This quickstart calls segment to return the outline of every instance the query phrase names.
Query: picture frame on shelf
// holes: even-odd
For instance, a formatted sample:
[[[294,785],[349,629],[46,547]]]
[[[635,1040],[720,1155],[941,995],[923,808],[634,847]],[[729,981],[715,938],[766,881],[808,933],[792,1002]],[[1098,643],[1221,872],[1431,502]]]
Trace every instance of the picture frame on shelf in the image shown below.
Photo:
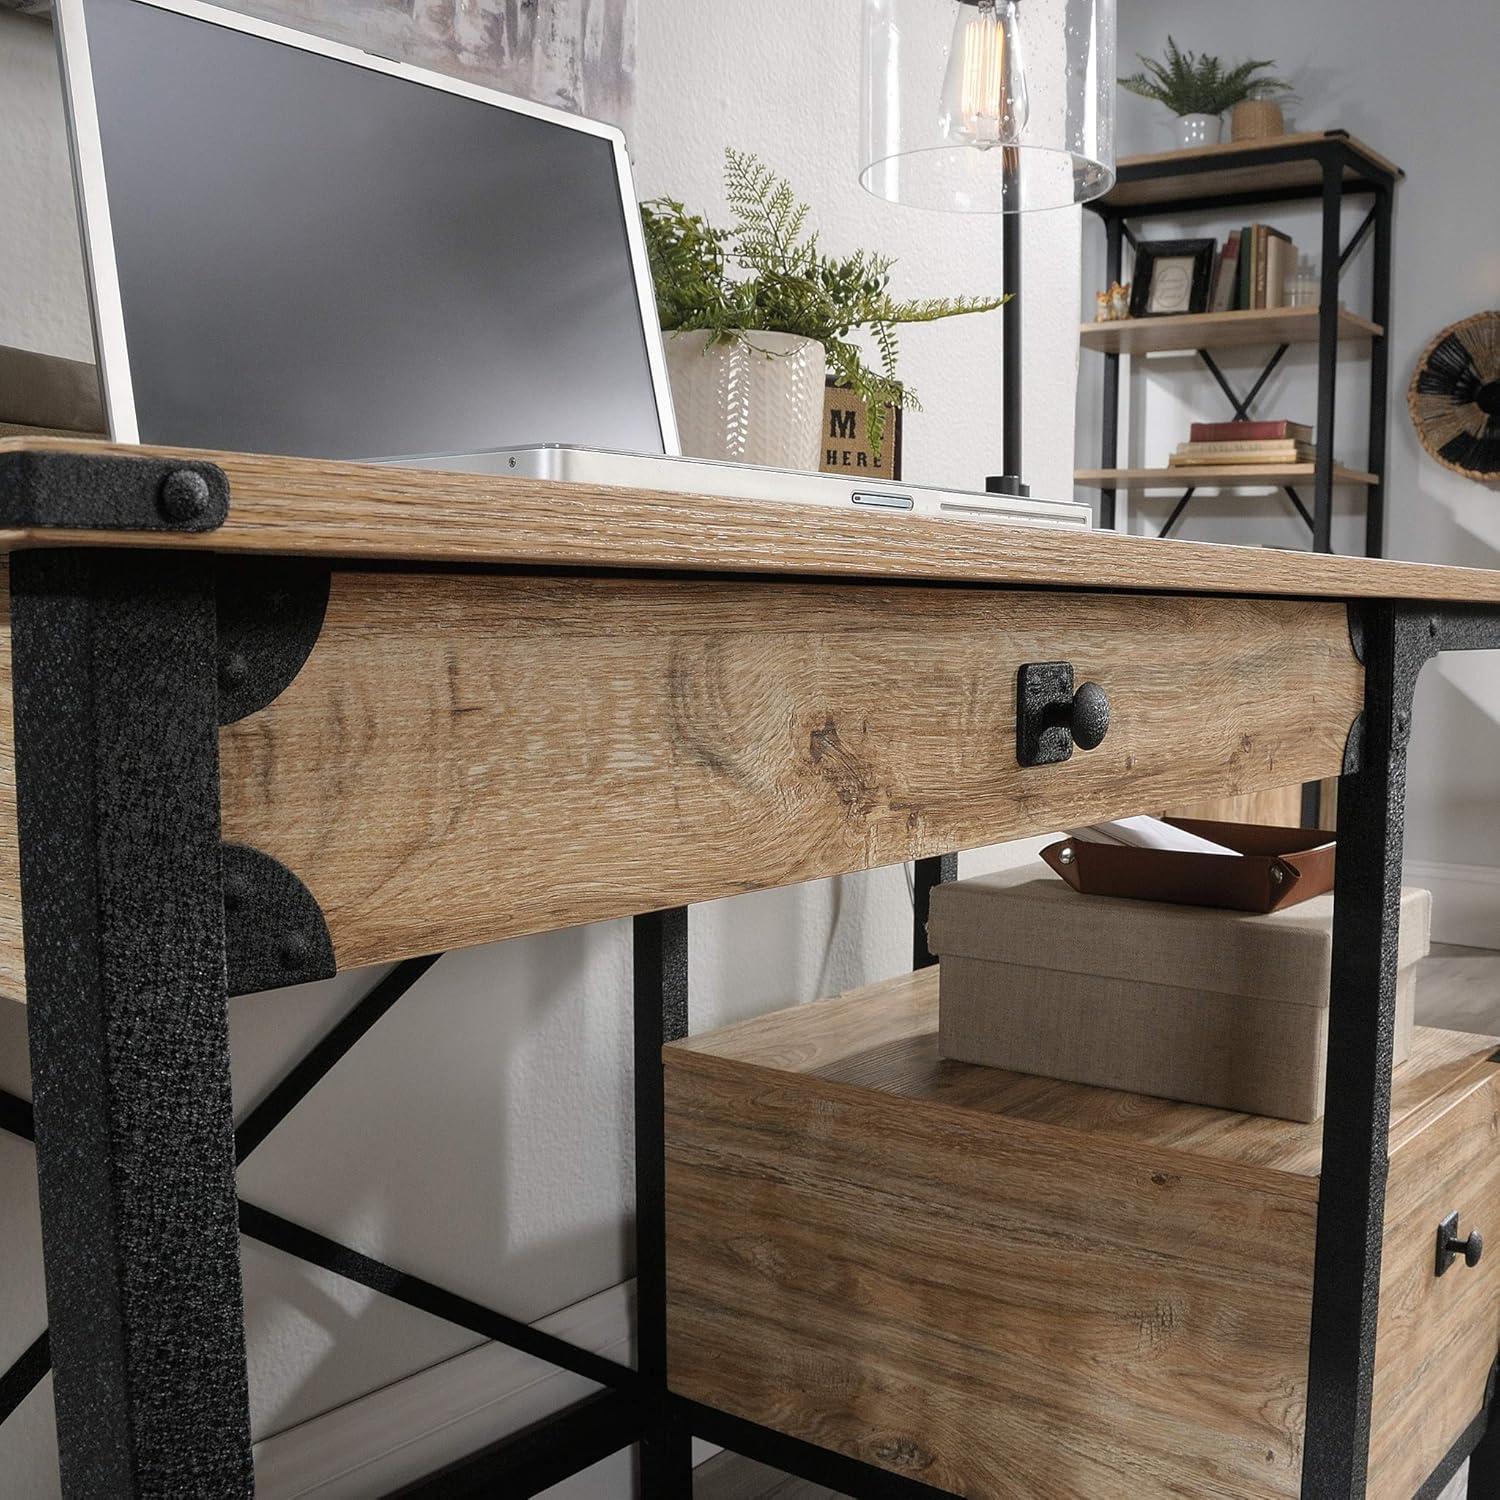
[[[1208,309],[1217,241],[1211,238],[1178,240],[1142,241],[1137,245],[1131,295],[1130,316],[1135,317],[1153,317],[1205,313]]]

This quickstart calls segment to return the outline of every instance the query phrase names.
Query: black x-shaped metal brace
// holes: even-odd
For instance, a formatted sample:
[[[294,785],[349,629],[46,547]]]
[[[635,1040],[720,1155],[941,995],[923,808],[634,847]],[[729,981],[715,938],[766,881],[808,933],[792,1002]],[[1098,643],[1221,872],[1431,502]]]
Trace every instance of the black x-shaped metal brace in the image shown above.
[[[617,1391],[635,1383],[635,1371],[377,1260],[261,1207],[239,1200],[240,1232],[280,1251],[480,1335],[525,1352]],[[442,955],[431,955],[400,962],[353,1006],[246,1116],[235,1132],[236,1161],[241,1164],[378,1021],[426,974]],[[0,1423],[4,1422],[50,1370],[49,1334],[45,1329],[0,1378]],[[0,1128],[26,1140],[35,1140],[29,1102],[0,1090]],[[627,1435],[615,1447],[633,1440]]]

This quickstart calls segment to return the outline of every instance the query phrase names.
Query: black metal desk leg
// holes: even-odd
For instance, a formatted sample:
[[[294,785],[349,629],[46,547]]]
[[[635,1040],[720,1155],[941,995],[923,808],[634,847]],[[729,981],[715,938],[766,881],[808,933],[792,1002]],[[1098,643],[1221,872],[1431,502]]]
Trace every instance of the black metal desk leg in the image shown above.
[[[1318,1210],[1303,1490],[1306,1500],[1357,1500],[1365,1494],[1387,1170],[1407,745],[1416,676],[1432,650],[1426,626],[1380,604],[1364,612],[1365,704],[1358,770],[1346,769],[1339,786],[1337,868],[1321,1189]]]
[[[913,969],[920,969],[934,965],[938,960],[928,947],[927,928],[932,890],[939,884],[955,881],[958,876],[958,857],[956,852],[915,860],[913,883],[914,929]]]
[[[1500,614],[1483,606],[1447,605],[1434,608],[1378,603],[1362,608],[1351,622],[1366,668],[1365,709],[1351,736],[1339,789],[1338,845],[1322,1171],[1318,1211],[1302,1495],[1308,1500],[1361,1500],[1366,1489],[1388,1150],[1407,751],[1417,677],[1425,663],[1441,651],[1500,649]],[[1477,1460],[1481,1472],[1496,1461],[1488,1450]],[[1474,1489],[1472,1495],[1500,1493],[1500,1487]]]
[[[1500,1495],[1500,1420],[1492,1420],[1481,1442],[1471,1455],[1468,1479],[1468,1495],[1475,1500],[1480,1500],[1484,1497]]]
[[[666,1239],[663,1045],[688,1035],[688,909],[678,907],[633,919],[635,1124],[637,1362],[647,1425],[639,1449],[640,1494],[648,1500],[690,1500],[692,1489],[691,1438],[686,1426],[672,1410],[667,1387],[666,1301]]]
[[[220,859],[214,602],[210,557],[121,551],[17,553],[11,561],[18,817],[38,1169],[62,1482],[68,1497],[248,1496],[253,1492],[235,1194]]]

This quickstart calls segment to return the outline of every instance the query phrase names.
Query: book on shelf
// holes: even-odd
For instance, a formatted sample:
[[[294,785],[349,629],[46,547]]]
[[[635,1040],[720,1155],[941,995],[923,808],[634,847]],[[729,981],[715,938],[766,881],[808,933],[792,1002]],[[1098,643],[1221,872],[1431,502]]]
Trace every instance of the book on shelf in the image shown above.
[[[1283,232],[1265,223],[1253,223],[1230,233],[1221,258],[1221,277],[1214,290],[1214,310],[1268,310],[1288,306],[1288,282],[1296,267],[1298,258],[1295,243]]]
[[[1261,308],[1274,309],[1287,305],[1287,286],[1289,277],[1297,262],[1295,247],[1289,236],[1271,226],[1263,226],[1265,233],[1265,246],[1261,269],[1261,281],[1258,288]]]
[[[1233,420],[1220,422],[1193,422],[1189,434],[1191,442],[1256,441],[1283,439],[1311,442],[1314,436],[1312,426],[1286,420]]]
[[[1237,278],[1241,230],[1233,230],[1229,234],[1224,245],[1219,252],[1210,306],[1212,312],[1230,311],[1234,305],[1234,290]]]
[[[1262,464],[1275,465],[1312,462],[1317,452],[1312,444],[1294,441],[1263,441],[1259,442],[1191,442],[1180,444],[1169,459],[1169,466],[1177,467]]]

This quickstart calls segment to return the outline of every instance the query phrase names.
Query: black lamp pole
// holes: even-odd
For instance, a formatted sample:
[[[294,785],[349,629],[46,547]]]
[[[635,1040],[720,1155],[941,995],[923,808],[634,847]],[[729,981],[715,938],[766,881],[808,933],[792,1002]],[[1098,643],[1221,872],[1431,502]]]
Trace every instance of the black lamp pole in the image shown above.
[[[1002,290],[1010,299],[1002,309],[1002,474],[987,478],[986,487],[989,492],[1025,496],[1030,489],[1022,480],[1021,282],[1022,278],[1019,201],[1019,152],[1014,148],[1005,148],[1005,210],[1002,226]]]

